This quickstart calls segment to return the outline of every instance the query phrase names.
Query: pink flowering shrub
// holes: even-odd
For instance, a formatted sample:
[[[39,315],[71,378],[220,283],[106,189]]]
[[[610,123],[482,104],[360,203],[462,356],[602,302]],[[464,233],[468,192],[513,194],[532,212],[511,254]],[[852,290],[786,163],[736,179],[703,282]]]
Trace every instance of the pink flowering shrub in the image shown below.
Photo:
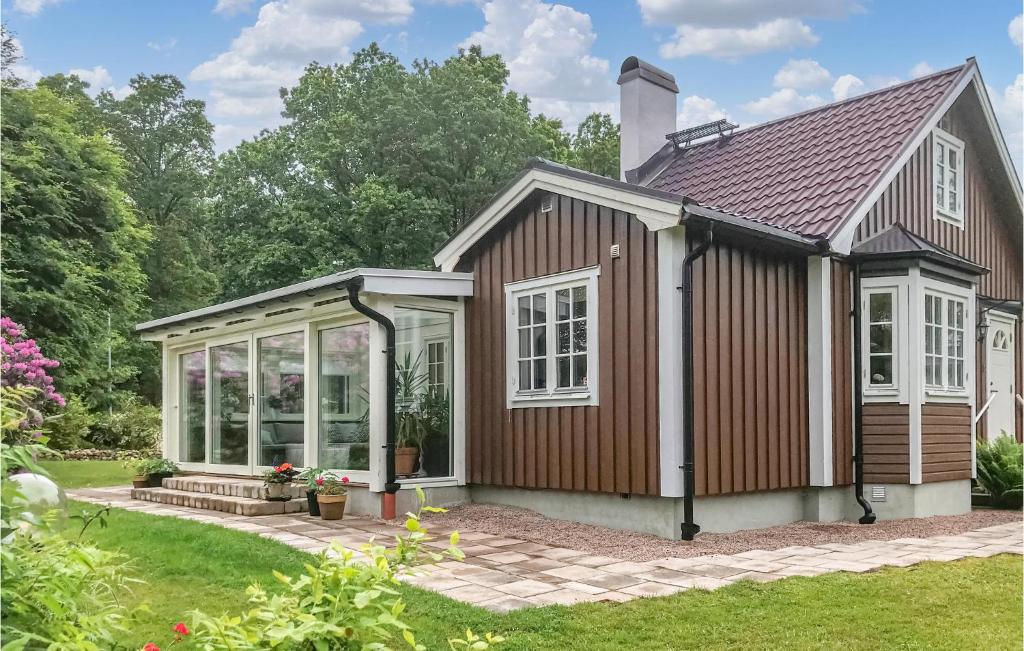
[[[59,366],[59,361],[45,358],[34,339],[27,339],[24,328],[7,317],[0,317],[0,387],[30,387],[38,390],[37,396],[28,413],[28,418],[21,423],[23,428],[37,427],[42,424],[42,410],[51,403],[59,407],[64,407],[66,403],[65,398],[55,390],[53,380],[49,375],[48,370]]]

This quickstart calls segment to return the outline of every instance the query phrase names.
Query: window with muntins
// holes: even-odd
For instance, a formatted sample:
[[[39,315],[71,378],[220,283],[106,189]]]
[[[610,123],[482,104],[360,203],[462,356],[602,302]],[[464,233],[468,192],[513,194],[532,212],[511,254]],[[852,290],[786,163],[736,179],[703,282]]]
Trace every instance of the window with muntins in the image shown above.
[[[597,269],[593,268],[505,285],[509,309],[507,333],[509,340],[509,403],[556,404],[595,404],[596,392],[592,392],[596,376],[596,356],[593,346],[596,330]]]
[[[868,292],[869,385],[873,387],[893,387],[895,383],[894,318],[895,292],[891,290]]]
[[[964,142],[940,129],[936,129],[933,135],[933,159],[934,201],[936,218],[953,223],[962,227],[964,222],[963,200]]]
[[[926,293],[924,311],[925,365],[924,366],[926,388],[962,392],[966,387],[965,364],[965,322],[966,304],[962,299]]]

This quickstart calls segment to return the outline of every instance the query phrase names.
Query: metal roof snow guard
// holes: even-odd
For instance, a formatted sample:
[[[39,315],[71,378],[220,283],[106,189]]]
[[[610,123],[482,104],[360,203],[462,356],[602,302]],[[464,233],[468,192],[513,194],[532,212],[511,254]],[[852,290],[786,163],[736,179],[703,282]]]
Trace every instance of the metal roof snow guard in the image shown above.
[[[734,129],[738,128],[737,124],[731,123],[725,119],[721,119],[716,121],[677,131],[666,135],[665,138],[673,143],[677,148],[687,146],[693,141],[710,136],[715,135],[720,137],[731,134]]]

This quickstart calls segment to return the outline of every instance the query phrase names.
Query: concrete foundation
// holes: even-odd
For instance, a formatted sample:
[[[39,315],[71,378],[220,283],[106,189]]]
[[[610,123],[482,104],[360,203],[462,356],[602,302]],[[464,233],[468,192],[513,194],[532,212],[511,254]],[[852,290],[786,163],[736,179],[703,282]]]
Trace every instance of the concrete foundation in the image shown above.
[[[880,519],[894,519],[962,514],[971,511],[971,481],[966,479],[949,481],[924,483],[916,485],[896,484],[866,484],[864,490],[865,496]]]

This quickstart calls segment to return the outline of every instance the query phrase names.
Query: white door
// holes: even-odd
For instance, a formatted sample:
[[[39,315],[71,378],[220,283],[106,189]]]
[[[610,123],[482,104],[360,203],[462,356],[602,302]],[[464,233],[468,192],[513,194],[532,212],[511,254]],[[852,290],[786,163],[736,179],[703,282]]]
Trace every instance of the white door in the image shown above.
[[[1016,394],[1020,389],[1014,384],[1014,369],[1015,351],[1019,343],[1014,340],[1015,320],[1013,316],[988,312],[989,327],[987,337],[987,366],[988,396],[991,400],[987,414],[987,435],[990,440],[1004,433],[1015,436],[1015,424],[1014,413],[1016,401]]]

